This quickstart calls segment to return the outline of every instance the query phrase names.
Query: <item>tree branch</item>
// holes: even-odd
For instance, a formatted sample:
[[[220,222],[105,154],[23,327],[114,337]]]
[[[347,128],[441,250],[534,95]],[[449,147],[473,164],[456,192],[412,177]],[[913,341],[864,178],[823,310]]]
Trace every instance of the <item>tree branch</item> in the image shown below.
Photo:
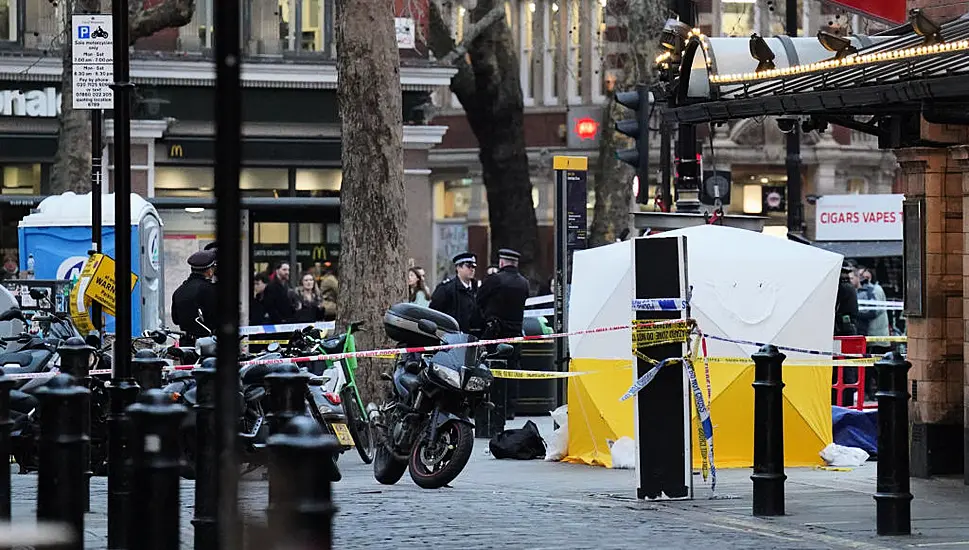
[[[167,0],[145,9],[143,0],[128,0],[129,14],[130,42],[132,45],[139,39],[151,36],[159,31],[170,28],[178,28],[187,24],[191,21],[195,11],[195,0]]]
[[[450,28],[444,20],[441,9],[437,1],[431,0],[429,4],[429,35],[428,44],[432,53],[439,58],[447,58],[456,47],[455,42],[452,37]],[[462,62],[455,64],[458,72],[452,79],[450,88],[466,108],[475,101],[475,82],[473,72],[462,56],[458,60]]]
[[[505,16],[504,4],[499,3],[481,19],[470,26],[465,32],[461,44],[443,58],[442,63],[451,64],[459,60],[463,61],[468,50],[472,42],[488,27],[492,24]]]

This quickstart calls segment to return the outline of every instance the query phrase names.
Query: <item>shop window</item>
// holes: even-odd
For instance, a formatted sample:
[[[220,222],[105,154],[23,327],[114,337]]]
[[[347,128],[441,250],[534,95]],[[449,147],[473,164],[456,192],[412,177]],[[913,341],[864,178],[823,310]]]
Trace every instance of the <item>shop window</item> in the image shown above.
[[[472,180],[467,178],[450,181],[440,181],[434,184],[435,219],[441,219],[467,218],[470,206]]]
[[[743,186],[743,212],[746,214],[761,214],[763,210],[762,193],[762,186],[758,184],[749,184]]]
[[[288,196],[288,170],[284,168],[243,168],[240,173],[240,188],[244,196],[265,197]]]
[[[562,15],[560,11],[559,0],[547,0],[543,6],[544,25],[543,34],[545,49],[543,62],[544,98],[546,104],[556,104],[560,95],[558,75],[565,66],[562,59],[561,45]]]
[[[17,4],[18,0],[0,0],[0,41],[16,41],[18,38],[17,14],[18,8]]]
[[[321,52],[333,55],[334,38],[335,4],[334,0],[280,0],[278,13],[279,36],[282,42],[284,50],[306,52]],[[264,25],[271,22],[263,21]]]
[[[0,182],[2,182],[2,194],[7,195],[37,195],[41,194],[42,169],[40,164],[27,164],[25,165],[8,165],[0,166]]]
[[[253,242],[257,244],[288,244],[289,240],[289,223],[285,222],[258,222],[254,224]]]
[[[154,197],[212,197],[214,186],[214,170],[210,167],[155,166]]]
[[[742,37],[748,36],[755,31],[755,0],[721,0],[721,25],[720,34],[724,36]]]
[[[597,103],[605,103],[605,93],[611,89],[608,80],[608,72],[605,68],[605,44],[606,24],[605,20],[607,0],[596,0],[593,4],[593,33],[592,37],[593,45],[592,68],[592,102]]]
[[[296,184],[297,196],[304,197],[316,197],[339,196],[342,183],[342,170],[338,169],[298,169],[296,172]]]
[[[583,18],[580,12],[581,4],[580,0],[568,0],[568,11],[567,16],[568,26],[567,30],[568,44],[568,64],[566,74],[566,79],[568,90],[569,104],[582,104],[581,89],[584,69],[581,42],[580,22]]]
[[[533,74],[538,61],[535,56],[534,47],[534,28],[536,4],[533,0],[528,2],[522,1],[519,7],[520,12],[519,16],[518,43],[520,54],[520,77],[525,105],[532,105],[534,101],[534,89],[535,85]]]

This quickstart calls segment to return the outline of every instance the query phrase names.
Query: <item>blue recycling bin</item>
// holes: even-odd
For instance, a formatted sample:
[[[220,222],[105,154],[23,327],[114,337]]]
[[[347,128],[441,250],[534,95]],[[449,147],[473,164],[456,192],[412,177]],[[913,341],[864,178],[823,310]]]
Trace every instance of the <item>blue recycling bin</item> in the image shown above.
[[[35,279],[55,279],[70,280],[80,273],[92,247],[91,220],[92,194],[77,195],[71,192],[45,198],[35,211],[24,218],[18,225],[20,271],[23,275],[27,272],[29,257],[33,257]],[[139,277],[132,294],[132,336],[140,335],[144,331],[163,327],[164,311],[162,267],[163,224],[155,208],[138,194],[131,194],[131,271]],[[113,258],[115,254],[114,208],[115,202],[113,193],[102,197],[102,252]],[[113,317],[105,315],[105,331],[113,334],[115,323]]]

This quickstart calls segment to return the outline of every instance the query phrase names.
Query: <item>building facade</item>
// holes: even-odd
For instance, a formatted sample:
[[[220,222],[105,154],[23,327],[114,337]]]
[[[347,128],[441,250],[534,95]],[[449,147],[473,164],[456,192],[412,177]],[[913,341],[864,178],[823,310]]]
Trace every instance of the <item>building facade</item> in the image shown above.
[[[339,193],[342,179],[333,0],[247,0],[244,5],[243,116],[243,166],[240,184],[249,206],[245,214],[250,272],[264,270],[278,260],[294,261],[293,270],[339,264]],[[213,187],[215,75],[212,60],[212,0],[197,0],[193,22],[181,28],[165,30],[135,43],[131,58],[131,75],[136,87],[131,129],[132,191],[149,199],[159,210],[166,227],[166,264],[184,264],[184,256],[214,238]],[[6,257],[17,253],[17,222],[49,192],[50,172],[56,150],[61,97],[62,4],[20,1],[0,5],[0,228],[0,247]],[[430,264],[432,250],[430,213],[433,199],[427,157],[429,149],[441,141],[448,128],[415,123],[414,108],[427,101],[428,95],[447,85],[454,70],[431,63],[416,45],[401,44],[406,194],[409,229],[408,253],[417,263]],[[106,112],[103,178],[109,193],[113,179],[113,122]]]
[[[506,20],[511,27],[520,56],[522,88],[525,106],[525,133],[540,234],[550,249],[552,245],[553,202],[551,157],[557,154],[574,154],[590,157],[590,167],[596,164],[599,135],[587,140],[578,135],[577,122],[592,119],[599,130],[603,121],[602,107],[618,75],[612,58],[626,46],[614,40],[623,36],[625,0],[512,0],[506,3]],[[441,144],[431,151],[430,164],[435,200],[435,250],[439,272],[449,270],[446,260],[452,252],[469,247],[483,257],[490,255],[488,241],[487,199],[481,180],[477,144],[456,98],[444,89],[433,97],[442,112],[433,122],[450,128]],[[767,231],[783,232],[787,210],[769,207],[762,198],[775,189],[783,192],[786,184],[785,138],[773,120],[746,120],[715,128],[698,127],[698,136],[703,139],[702,164],[705,173],[726,171],[731,177],[731,201],[724,209],[729,213],[767,214],[770,218]],[[895,159],[867,135],[834,126],[827,132],[805,134],[801,142],[803,198],[826,194],[861,193],[891,193],[895,180]],[[768,35],[784,33],[784,2],[765,0],[701,0],[697,2],[700,29],[709,36],[749,37],[752,32]],[[840,32],[877,32],[879,24],[843,13],[816,0],[800,0],[801,35],[814,35],[821,27]],[[659,181],[659,132],[650,136],[652,165],[657,167],[650,179],[648,209],[653,209]],[[468,11],[456,3],[449,17],[458,32],[468,24]],[[808,238],[812,238],[814,213],[810,200],[805,209]],[[592,189],[595,171],[591,171],[588,204],[590,221],[594,204]]]

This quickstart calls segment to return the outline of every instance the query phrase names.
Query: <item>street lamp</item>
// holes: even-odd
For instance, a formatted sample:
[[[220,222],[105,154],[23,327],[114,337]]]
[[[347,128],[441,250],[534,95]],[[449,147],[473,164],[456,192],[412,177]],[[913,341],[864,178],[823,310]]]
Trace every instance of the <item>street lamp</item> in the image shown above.
[[[775,68],[774,60],[776,55],[767,44],[764,38],[755,33],[751,35],[749,45],[750,55],[759,62],[755,72],[759,72],[767,70],[771,70]]]
[[[856,54],[858,50],[851,43],[849,39],[842,37],[823,31],[819,31],[817,35],[818,41],[826,50],[837,53],[834,59],[841,59],[849,55]]]

